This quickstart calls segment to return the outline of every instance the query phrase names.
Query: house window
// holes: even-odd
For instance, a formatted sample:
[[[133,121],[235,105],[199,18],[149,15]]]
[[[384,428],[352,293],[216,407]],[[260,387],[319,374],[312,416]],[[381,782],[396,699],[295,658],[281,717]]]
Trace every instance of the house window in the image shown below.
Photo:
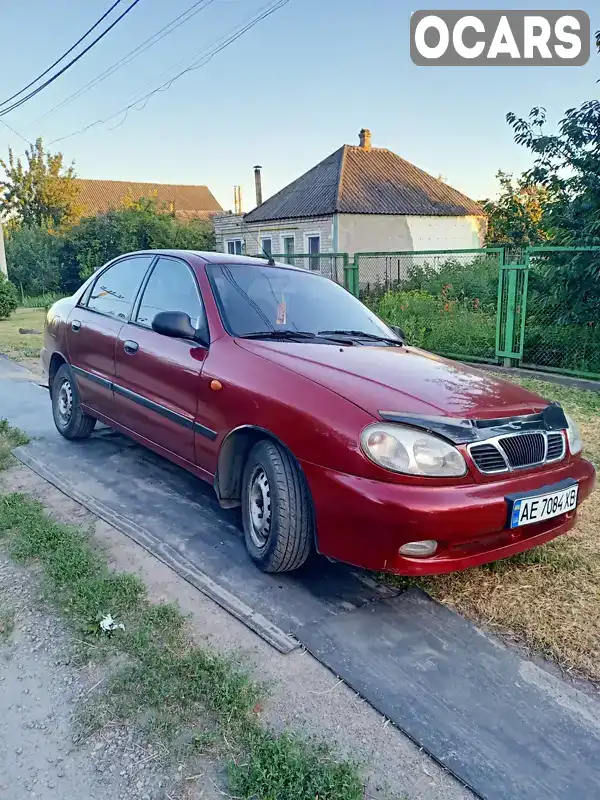
[[[289,264],[294,264],[295,242],[295,238],[292,234],[291,236],[282,236],[282,251],[285,258],[285,262]]]
[[[309,235],[307,238],[308,252],[311,256],[320,253],[320,235]],[[317,257],[309,258],[309,269],[312,271],[319,271],[320,267],[320,259]]]
[[[272,237],[265,237],[261,239],[261,249],[263,254],[269,257],[272,255]]]
[[[236,239],[234,240],[227,240],[227,251],[229,254],[242,255],[244,251],[244,239]]]

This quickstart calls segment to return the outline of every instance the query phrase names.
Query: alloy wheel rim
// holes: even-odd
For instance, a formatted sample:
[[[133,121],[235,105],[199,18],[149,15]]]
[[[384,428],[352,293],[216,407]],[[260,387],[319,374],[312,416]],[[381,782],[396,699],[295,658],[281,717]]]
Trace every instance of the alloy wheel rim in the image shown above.
[[[250,489],[248,498],[250,526],[250,536],[255,546],[260,550],[266,546],[271,531],[272,513],[269,481],[263,466],[256,466],[250,481]]]
[[[62,425],[66,426],[70,422],[73,411],[73,391],[69,380],[64,380],[60,387],[57,400],[57,408],[59,419]]]

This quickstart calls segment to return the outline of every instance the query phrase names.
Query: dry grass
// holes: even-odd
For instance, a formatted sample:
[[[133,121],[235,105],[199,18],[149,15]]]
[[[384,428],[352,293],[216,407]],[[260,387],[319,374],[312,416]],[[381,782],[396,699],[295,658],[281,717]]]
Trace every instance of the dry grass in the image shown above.
[[[19,333],[19,328],[32,329],[42,332],[46,313],[44,308],[19,308],[7,319],[0,319],[0,352],[18,361],[25,362],[38,360],[44,337],[40,334],[30,334],[24,335]]]
[[[592,495],[580,509],[577,525],[573,532],[546,545],[494,564],[444,576],[431,577],[420,582],[424,589],[437,599],[453,607],[466,616],[509,635],[514,635],[536,651],[557,661],[563,667],[600,681],[600,491]],[[600,394],[560,387],[545,382],[526,380],[519,382],[547,397],[561,402],[566,410],[581,424],[586,456],[600,469]]]

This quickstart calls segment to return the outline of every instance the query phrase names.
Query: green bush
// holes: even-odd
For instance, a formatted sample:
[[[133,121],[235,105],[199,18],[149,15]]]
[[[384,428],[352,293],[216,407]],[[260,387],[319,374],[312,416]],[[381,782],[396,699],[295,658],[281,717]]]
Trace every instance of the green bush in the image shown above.
[[[426,262],[411,269],[408,280],[402,283],[402,290],[407,291],[421,290],[435,296],[444,296],[450,300],[478,300],[480,305],[488,308],[495,307],[497,300],[499,273],[499,264],[497,254],[476,256],[466,264],[452,257],[441,265]]]
[[[16,310],[18,303],[16,290],[13,284],[9,281],[6,278],[2,272],[0,272],[0,318],[7,318]]]
[[[35,226],[24,226],[12,230],[6,241],[6,255],[9,278],[19,289],[21,294],[36,295],[48,292],[56,292],[60,289],[63,278],[61,271],[61,254],[63,243],[61,238],[49,233],[46,229]]]
[[[214,249],[214,234],[212,224],[205,220],[182,221],[166,213],[159,212],[151,201],[142,201],[134,206],[111,211],[92,217],[85,218],[66,235],[63,255],[65,279],[61,288],[66,291],[72,291],[100,266],[118,255],[136,250],[157,249],[176,249],[209,250]]]
[[[443,295],[437,297],[422,291],[392,291],[385,294],[371,306],[378,315],[387,322],[402,328],[409,344],[434,352],[470,356],[493,360],[495,356],[496,318],[495,311],[485,310],[476,298],[459,300],[446,299]]]

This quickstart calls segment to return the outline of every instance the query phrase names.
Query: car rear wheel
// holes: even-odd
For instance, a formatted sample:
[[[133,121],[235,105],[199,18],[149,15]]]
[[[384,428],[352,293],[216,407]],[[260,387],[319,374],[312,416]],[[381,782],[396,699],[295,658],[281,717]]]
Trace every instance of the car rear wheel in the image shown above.
[[[279,572],[295,570],[305,562],[311,551],[313,539],[313,518],[311,501],[305,479],[291,456],[284,448],[269,440],[264,440],[257,443],[251,451],[244,469],[242,493],[242,511],[245,539],[248,552],[257,565],[266,572]]]
[[[77,387],[70,368],[67,364],[63,364],[57,371],[52,383],[51,394],[53,417],[57,429],[61,435],[68,439],[79,439],[89,437],[95,427],[96,419],[83,412],[80,402]]]

